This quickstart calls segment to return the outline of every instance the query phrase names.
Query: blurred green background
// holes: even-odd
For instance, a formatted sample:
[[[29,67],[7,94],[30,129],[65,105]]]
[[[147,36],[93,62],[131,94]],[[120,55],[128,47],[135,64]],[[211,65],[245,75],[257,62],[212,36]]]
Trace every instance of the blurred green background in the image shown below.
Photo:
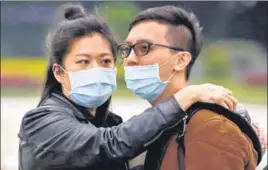
[[[214,2],[209,3],[201,2],[113,2],[97,2],[82,2],[90,13],[101,16],[108,22],[119,41],[123,41],[127,35],[128,31],[128,25],[137,13],[146,7],[150,7],[164,5],[181,5],[191,8],[196,14],[204,28],[205,41],[203,50],[194,66],[193,71],[191,75],[190,84],[203,83],[215,83],[231,89],[236,97],[240,100],[244,102],[264,104],[267,103],[267,59],[266,42],[262,39],[264,35],[257,34],[253,27],[248,26],[252,21],[252,16],[258,15],[262,15],[262,4],[256,2],[244,10],[245,6],[237,4],[232,8],[222,9],[222,3]],[[1,7],[5,6],[1,12],[2,23],[1,26],[1,42],[2,46],[1,51],[1,95],[5,97],[14,97],[19,96],[30,97],[40,95],[45,74],[48,57],[45,54],[45,36],[51,25],[55,22],[53,19],[56,9],[64,2],[4,2]],[[118,90],[113,94],[117,97],[136,97],[125,87],[123,67],[119,61],[118,66]],[[229,10],[226,16],[222,15],[221,10]],[[241,28],[251,29],[250,34]],[[230,25],[230,23],[236,23],[239,19],[241,23]],[[255,23],[255,28],[259,25]],[[210,19],[206,18],[209,14]],[[44,13],[49,16],[43,16]],[[241,19],[242,14],[245,17]],[[22,14],[24,18],[20,17]]]

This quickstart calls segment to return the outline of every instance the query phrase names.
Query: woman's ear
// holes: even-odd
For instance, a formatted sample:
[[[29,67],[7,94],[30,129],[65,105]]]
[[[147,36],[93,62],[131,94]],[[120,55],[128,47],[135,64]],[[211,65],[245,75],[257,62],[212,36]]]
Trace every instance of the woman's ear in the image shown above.
[[[58,64],[53,64],[52,69],[55,79],[60,83],[61,83],[62,77],[63,75],[61,69]]]
[[[175,66],[174,65],[174,70],[177,71],[181,71],[185,69],[190,62],[192,58],[191,54],[189,52],[185,51],[181,52],[179,52],[175,55],[178,55]]]

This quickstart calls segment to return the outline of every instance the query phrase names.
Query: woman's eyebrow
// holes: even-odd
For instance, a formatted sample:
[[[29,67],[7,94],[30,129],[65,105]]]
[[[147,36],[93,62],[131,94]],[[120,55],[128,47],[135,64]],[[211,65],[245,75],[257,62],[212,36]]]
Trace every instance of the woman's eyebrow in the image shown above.
[[[92,56],[91,54],[87,53],[79,53],[74,56],[83,56],[88,57],[88,58]],[[97,54],[102,57],[106,56],[110,55],[108,56],[112,56],[112,54],[108,52],[104,52],[104,53]]]
[[[77,53],[79,54],[75,54],[75,56],[81,56],[90,57],[92,56],[88,53]]]
[[[113,56],[111,53],[107,52],[103,53],[101,53],[100,56],[102,57],[109,56]]]

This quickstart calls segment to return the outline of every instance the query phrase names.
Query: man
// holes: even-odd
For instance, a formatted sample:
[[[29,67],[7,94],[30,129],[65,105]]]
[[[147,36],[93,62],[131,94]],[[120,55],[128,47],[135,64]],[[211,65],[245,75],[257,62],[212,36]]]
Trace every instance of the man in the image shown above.
[[[124,59],[125,71],[125,76],[127,87],[140,97],[149,101],[152,105],[172,95],[179,90],[187,86],[187,82],[189,78],[191,69],[196,60],[201,48],[202,41],[201,36],[201,28],[198,21],[194,15],[174,6],[162,6],[148,9],[138,14],[131,23],[129,29],[129,33],[124,44],[119,46],[119,52]],[[227,170],[241,170],[247,168],[247,170],[255,170],[258,160],[258,154],[254,147],[252,142],[248,136],[241,131],[237,125],[225,117],[209,110],[201,110],[194,114],[187,126],[186,132],[184,136],[184,142],[186,154],[185,163],[187,170],[197,170],[201,169],[212,170],[225,168]],[[158,169],[178,169],[177,165],[172,165],[163,161],[163,165]],[[148,152],[151,157],[158,153],[159,146],[156,143],[155,147],[151,147]],[[234,109],[233,103],[228,101],[222,104],[229,108]],[[169,160],[174,159],[177,153],[166,156]],[[168,134],[161,134],[166,137],[175,132],[171,132]]]

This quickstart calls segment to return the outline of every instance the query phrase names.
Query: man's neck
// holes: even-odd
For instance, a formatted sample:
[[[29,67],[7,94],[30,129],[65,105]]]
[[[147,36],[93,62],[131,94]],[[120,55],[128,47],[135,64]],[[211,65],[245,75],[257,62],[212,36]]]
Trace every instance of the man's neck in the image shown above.
[[[162,94],[156,99],[150,102],[151,105],[153,105],[172,96],[173,95],[177,92],[186,87],[187,86],[188,86],[187,82],[183,82],[185,83],[176,84],[172,84],[172,83],[168,85]]]

